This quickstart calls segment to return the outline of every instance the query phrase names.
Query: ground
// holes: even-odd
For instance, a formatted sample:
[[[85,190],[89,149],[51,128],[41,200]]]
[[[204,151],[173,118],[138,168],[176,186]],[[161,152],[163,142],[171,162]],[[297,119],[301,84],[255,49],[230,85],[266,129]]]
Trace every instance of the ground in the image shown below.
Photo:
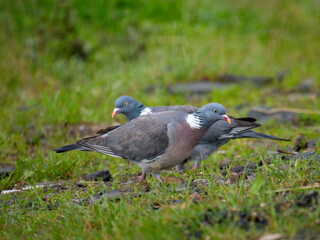
[[[123,1],[115,0],[91,2],[75,1],[26,1],[0,1],[0,149],[0,168],[14,167],[16,171],[0,179],[0,230],[2,239],[55,239],[59,238],[80,239],[257,239],[317,239],[320,234],[319,177],[320,164],[318,154],[320,123],[320,80],[320,47],[319,43],[320,6],[318,0],[224,1]],[[196,171],[187,170],[183,173],[173,171],[163,172],[161,176],[167,180],[164,184],[148,176],[150,191],[133,179],[142,171],[126,161],[96,153],[75,152],[57,155],[53,149],[89,135],[106,126],[127,122],[123,116],[111,118],[115,99],[121,95],[130,95],[149,106],[187,104],[199,107],[209,102],[218,102],[226,106],[228,114],[237,118],[254,114],[262,125],[258,131],[293,140],[288,142],[248,139],[234,140],[223,146]],[[106,169],[110,171],[113,182],[83,180],[84,175]],[[34,186],[44,183],[41,187],[5,194],[3,190],[20,189],[26,186]],[[277,108],[275,113],[260,107]]]

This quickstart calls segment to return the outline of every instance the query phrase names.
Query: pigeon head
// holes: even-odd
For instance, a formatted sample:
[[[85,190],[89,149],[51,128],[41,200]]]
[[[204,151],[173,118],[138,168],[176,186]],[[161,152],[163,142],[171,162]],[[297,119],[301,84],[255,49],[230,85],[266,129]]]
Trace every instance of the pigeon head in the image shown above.
[[[231,120],[229,118],[226,114],[226,110],[225,110],[224,106],[218,103],[210,103],[206,105],[197,110],[195,113],[188,115],[187,120],[187,121],[192,128],[208,128],[217,121],[220,120],[224,120],[231,124]]]
[[[115,108],[112,114],[112,117],[114,117],[118,114],[121,113],[125,115],[129,121],[139,116],[141,112],[147,106],[145,106],[140,102],[133,98],[129,96],[122,96],[115,100]]]

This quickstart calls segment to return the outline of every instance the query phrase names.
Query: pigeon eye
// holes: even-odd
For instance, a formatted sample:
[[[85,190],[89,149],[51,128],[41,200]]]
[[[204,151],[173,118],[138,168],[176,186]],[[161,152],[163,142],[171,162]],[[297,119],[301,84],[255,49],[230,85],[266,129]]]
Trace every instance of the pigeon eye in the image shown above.
[[[127,106],[129,104],[126,102],[122,105]]]
[[[217,109],[214,109],[214,113],[217,113],[218,112]]]

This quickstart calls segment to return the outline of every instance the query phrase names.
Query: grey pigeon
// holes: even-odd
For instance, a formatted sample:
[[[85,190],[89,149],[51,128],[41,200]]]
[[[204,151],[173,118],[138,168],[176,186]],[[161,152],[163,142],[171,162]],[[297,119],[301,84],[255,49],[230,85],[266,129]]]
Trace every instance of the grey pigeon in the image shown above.
[[[205,160],[220,147],[225,144],[231,139],[244,138],[254,138],[289,141],[288,140],[253,131],[252,129],[260,126],[260,124],[256,123],[254,118],[234,118],[230,117],[231,123],[230,125],[225,121],[218,121],[212,125],[199,143],[194,149],[191,155],[183,162],[177,166],[177,170],[181,170],[186,162],[187,161],[192,159],[194,162],[193,169],[199,168],[201,160]],[[115,108],[111,116],[114,117],[118,114],[124,114],[129,121],[143,115],[151,114],[166,111],[180,111],[188,113],[192,113],[198,110],[196,107],[184,105],[170,106],[164,106],[148,107],[130,96],[120,96],[115,102]]]
[[[126,159],[136,164],[142,168],[141,182],[146,179],[146,173],[151,173],[161,180],[160,175],[160,170],[171,168],[179,164],[187,158],[191,154],[193,149],[198,143],[212,124],[219,120],[230,121],[223,106],[217,103],[210,103],[197,110],[196,112],[190,114],[178,111],[167,111],[137,118],[127,123],[113,129],[104,129],[96,136],[82,139],[73,144],[61,147],[54,150],[58,153],[74,150],[94,151],[120,158]]]

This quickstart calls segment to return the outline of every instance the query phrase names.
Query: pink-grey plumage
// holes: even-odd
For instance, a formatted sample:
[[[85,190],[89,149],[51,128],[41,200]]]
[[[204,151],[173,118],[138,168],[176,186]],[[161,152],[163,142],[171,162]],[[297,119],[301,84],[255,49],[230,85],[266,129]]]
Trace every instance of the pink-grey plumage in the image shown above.
[[[159,177],[160,170],[171,168],[179,164],[183,161],[191,154],[193,149],[198,143],[212,124],[227,117],[225,114],[225,108],[220,104],[212,103],[206,105],[195,112],[191,114],[178,111],[166,111],[146,116],[142,116],[113,129],[108,128],[102,130],[95,136],[79,140],[74,144],[63,146],[54,150],[58,153],[73,150],[77,150],[94,151],[112,156],[126,159],[138,165],[143,171],[142,179],[145,179],[145,174],[149,172]],[[189,122],[190,117],[194,122]]]

